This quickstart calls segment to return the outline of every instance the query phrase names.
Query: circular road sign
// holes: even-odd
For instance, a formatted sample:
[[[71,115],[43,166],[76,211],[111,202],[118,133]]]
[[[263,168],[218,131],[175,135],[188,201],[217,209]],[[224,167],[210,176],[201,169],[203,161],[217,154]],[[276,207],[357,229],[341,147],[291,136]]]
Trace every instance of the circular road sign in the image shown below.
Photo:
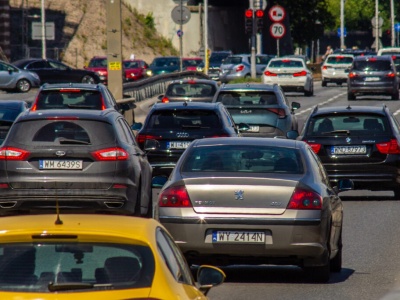
[[[177,32],[177,36],[180,37],[184,36],[183,35],[183,31],[179,30]]]
[[[277,23],[273,23],[270,27],[270,32],[272,37],[278,39],[284,36],[286,31],[285,27],[282,23],[276,22]]]
[[[189,8],[185,6],[180,6],[181,5],[174,7],[174,8],[171,13],[171,16],[173,20],[176,24],[186,24],[190,20],[191,14]]]
[[[283,20],[285,17],[286,13],[283,7],[279,5],[275,5],[271,7],[268,13],[271,20],[271,21],[275,22],[279,22]]]

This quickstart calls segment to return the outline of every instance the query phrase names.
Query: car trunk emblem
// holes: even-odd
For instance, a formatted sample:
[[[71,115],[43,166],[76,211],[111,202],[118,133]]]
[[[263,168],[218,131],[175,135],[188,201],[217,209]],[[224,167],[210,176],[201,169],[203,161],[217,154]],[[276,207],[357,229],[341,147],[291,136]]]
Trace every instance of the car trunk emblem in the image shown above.
[[[56,153],[56,156],[61,157],[66,155],[66,152],[64,151],[56,151],[55,155]]]
[[[244,200],[243,196],[244,192],[243,190],[236,190],[238,191],[234,191],[235,196],[235,200]]]

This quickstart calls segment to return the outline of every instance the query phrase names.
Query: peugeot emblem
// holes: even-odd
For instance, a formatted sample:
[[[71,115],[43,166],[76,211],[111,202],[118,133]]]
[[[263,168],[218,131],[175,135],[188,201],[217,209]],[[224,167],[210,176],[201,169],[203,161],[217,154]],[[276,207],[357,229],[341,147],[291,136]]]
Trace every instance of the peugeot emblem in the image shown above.
[[[59,157],[65,156],[66,154],[66,152],[64,151],[56,151],[56,153],[55,154]]]
[[[239,190],[234,192],[235,196],[235,200],[244,200],[243,196],[244,192],[243,190]]]
[[[177,131],[176,136],[180,138],[185,138],[189,137],[189,133],[185,132],[178,132]]]
[[[351,138],[350,137],[346,137],[346,142],[349,143],[351,142]]]

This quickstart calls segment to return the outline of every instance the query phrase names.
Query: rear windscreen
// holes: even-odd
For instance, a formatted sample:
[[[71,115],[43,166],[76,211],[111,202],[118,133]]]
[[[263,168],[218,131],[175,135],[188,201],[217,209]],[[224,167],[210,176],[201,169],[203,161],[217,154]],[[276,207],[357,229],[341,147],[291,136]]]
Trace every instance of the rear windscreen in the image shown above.
[[[220,128],[221,124],[218,116],[215,111],[209,110],[195,110],[169,110],[157,111],[153,113],[149,119],[148,124],[148,128],[155,129],[176,129],[183,128],[187,129],[216,128]]]
[[[41,91],[37,101],[36,109],[40,110],[47,109],[79,108],[83,108],[101,110],[103,105],[103,101],[101,93],[98,91],[87,90],[73,89],[67,89],[63,90],[47,90]]]
[[[242,63],[242,57],[228,57],[224,60],[223,64],[238,64]]]
[[[207,97],[211,97],[216,93],[216,89],[214,85],[206,83],[177,83],[175,84],[171,84],[169,85],[165,95],[171,97],[189,97],[194,98]]]
[[[36,145],[39,143],[53,143],[57,145],[63,144],[88,145],[98,146],[99,145],[114,143],[116,139],[113,127],[111,124],[105,122],[90,120],[29,120],[31,121],[26,121],[15,123],[9,138],[9,143],[17,143],[23,145]]]
[[[360,71],[384,71],[391,70],[391,62],[388,60],[369,60],[367,61],[356,61],[355,60],[353,69]]]
[[[221,102],[225,105],[230,106],[235,106],[256,105],[278,105],[278,100],[276,96],[275,92],[271,91],[225,91],[227,92],[222,92],[218,95],[217,102]]]
[[[303,67],[303,65],[302,61],[286,59],[282,59],[284,60],[278,60],[272,61],[268,64],[268,68],[299,68]]]
[[[328,56],[327,63],[332,64],[351,64],[353,62],[353,58],[351,57],[335,56],[331,57],[333,56],[329,57]]]

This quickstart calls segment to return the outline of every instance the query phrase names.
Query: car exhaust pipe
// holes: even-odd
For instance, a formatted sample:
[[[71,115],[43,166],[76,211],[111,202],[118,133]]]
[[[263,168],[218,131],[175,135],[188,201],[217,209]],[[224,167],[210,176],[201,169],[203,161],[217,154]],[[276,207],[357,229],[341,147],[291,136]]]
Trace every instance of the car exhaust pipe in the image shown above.
[[[9,201],[5,202],[0,202],[0,208],[7,209],[14,208],[16,206],[17,202],[15,201]]]
[[[107,208],[114,209],[122,208],[124,204],[124,202],[104,202],[104,203]]]

